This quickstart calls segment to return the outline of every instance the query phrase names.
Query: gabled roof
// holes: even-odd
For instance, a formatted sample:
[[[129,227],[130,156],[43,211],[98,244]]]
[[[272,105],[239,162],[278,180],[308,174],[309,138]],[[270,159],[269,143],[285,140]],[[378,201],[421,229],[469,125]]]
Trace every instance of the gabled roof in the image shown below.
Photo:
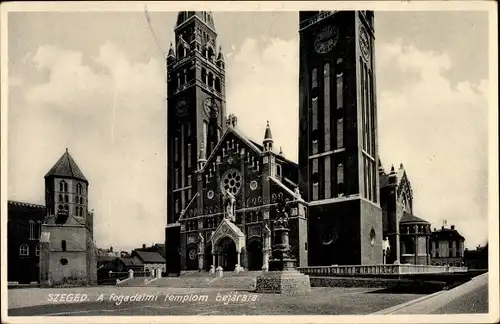
[[[235,127],[229,126],[221,137],[219,141],[215,147],[212,151],[210,155],[207,159],[207,162],[203,168],[202,171],[207,167],[215,155],[216,155],[219,148],[222,144],[229,133],[231,133],[241,140],[246,144],[253,150],[258,154],[262,152],[262,149],[256,146],[253,141],[250,140],[238,130]]]
[[[67,148],[65,152],[61,157],[45,176],[45,178],[52,177],[58,177],[78,179],[83,181],[88,182],[71,155],[69,153]]]
[[[135,257],[120,257],[119,260],[126,266],[139,266],[143,265],[143,263],[139,258]]]
[[[166,260],[162,257],[160,253],[156,252],[138,251],[137,250],[133,252],[135,253],[140,260],[144,263],[164,263]]]
[[[400,219],[400,223],[417,223],[430,224],[429,222],[425,220],[411,214],[405,211],[404,210],[402,218]]]

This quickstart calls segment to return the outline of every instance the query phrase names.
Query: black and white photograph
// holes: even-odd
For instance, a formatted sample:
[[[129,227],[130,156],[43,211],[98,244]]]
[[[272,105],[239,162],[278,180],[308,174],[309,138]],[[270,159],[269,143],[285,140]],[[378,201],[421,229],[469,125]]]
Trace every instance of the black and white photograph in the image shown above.
[[[362,323],[494,323],[500,321],[499,290],[497,3],[488,1],[348,2],[208,1],[204,2],[8,2],[1,5],[1,299],[2,323],[104,322],[285,323],[341,322]]]

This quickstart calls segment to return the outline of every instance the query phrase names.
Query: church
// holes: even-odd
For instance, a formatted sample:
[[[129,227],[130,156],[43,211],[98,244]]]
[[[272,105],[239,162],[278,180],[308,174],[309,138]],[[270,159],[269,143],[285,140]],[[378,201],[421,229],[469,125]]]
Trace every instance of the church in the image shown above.
[[[237,116],[226,113],[225,88],[225,61],[211,11],[178,12],[175,28],[175,42],[171,43],[167,58],[167,222],[165,233],[167,273],[180,274],[190,271],[213,271],[217,266],[229,271],[273,270],[269,260],[273,242],[272,231],[277,213],[277,205],[285,204],[289,219],[290,247],[297,266],[364,265],[400,262],[400,231],[403,226],[407,232],[404,241],[419,258],[406,257],[408,262],[427,264],[430,224],[411,214],[411,187],[404,171],[385,173],[378,156],[377,109],[374,46],[374,15],[372,11],[312,11],[299,13],[300,56],[299,77],[299,125],[298,145],[299,151],[298,163],[286,158],[272,138],[272,126],[267,122],[265,133],[260,140],[249,139],[238,126]]]

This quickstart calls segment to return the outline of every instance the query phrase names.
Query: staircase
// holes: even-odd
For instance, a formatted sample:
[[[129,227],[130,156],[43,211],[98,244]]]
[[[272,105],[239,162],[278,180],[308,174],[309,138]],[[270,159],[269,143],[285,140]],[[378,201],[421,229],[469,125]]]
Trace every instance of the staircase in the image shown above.
[[[205,272],[188,273],[184,274],[179,277],[165,277],[157,279],[147,284],[144,282],[144,278],[136,278],[130,279],[120,284],[119,286],[128,287],[161,287],[184,288],[228,288],[240,290],[251,290],[255,284],[256,277],[263,273],[260,271],[249,271],[237,273],[231,272],[223,273],[223,277],[217,278],[212,274]]]

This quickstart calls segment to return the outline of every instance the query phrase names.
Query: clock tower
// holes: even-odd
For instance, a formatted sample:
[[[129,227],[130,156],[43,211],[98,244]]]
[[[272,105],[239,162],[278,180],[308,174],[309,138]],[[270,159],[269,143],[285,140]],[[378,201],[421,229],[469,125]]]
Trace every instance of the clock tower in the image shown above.
[[[193,198],[197,184],[195,173],[200,152],[208,157],[225,129],[225,63],[223,53],[217,43],[217,34],[212,13],[204,11],[184,11],[178,13],[175,29],[175,42],[171,43],[167,58],[167,195],[167,214],[166,245],[171,249],[167,251],[168,272],[175,272],[180,265],[178,252],[180,231],[178,221],[181,212]]]
[[[382,264],[382,213],[379,200],[377,114],[375,83],[374,34],[374,15],[372,11],[311,11],[300,13],[300,68],[299,113],[300,117],[299,148],[299,186],[309,204],[309,265],[356,264]]]

